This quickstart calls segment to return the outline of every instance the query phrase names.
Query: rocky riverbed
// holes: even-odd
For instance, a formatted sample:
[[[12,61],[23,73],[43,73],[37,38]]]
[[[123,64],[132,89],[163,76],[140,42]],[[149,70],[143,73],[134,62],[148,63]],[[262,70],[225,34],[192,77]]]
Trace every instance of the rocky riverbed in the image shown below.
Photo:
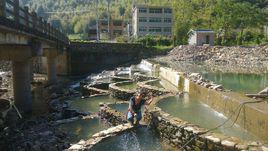
[[[233,47],[211,46],[195,46],[183,45],[177,47],[170,51],[168,55],[156,58],[153,60],[163,64],[167,64],[172,67],[180,71],[189,72],[189,71],[198,72],[203,70],[214,71],[228,72],[239,73],[268,73],[268,45],[263,46],[249,47],[245,47],[237,46]]]

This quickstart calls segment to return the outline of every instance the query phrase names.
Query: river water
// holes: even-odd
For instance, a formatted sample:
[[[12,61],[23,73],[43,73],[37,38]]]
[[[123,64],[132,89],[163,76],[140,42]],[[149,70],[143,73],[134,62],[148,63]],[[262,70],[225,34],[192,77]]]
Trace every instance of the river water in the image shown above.
[[[246,74],[226,73],[204,73],[203,76],[207,79],[213,81],[218,84],[222,84],[226,89],[229,89],[237,92],[252,93],[257,93],[267,87],[268,87],[268,74]]]
[[[158,105],[163,110],[171,115],[201,126],[202,127],[209,129],[213,128],[226,121],[227,118],[222,114],[217,112],[202,102],[197,98],[186,94],[183,98],[178,96],[168,98],[164,101],[159,102]],[[139,128],[133,131],[127,132],[120,135],[110,138],[95,146],[92,150],[97,151],[101,150],[130,151],[171,151],[175,150],[161,141],[155,132],[148,128]],[[217,83],[222,84],[225,88],[240,92],[251,92],[249,93],[257,92],[264,88],[267,83],[268,76],[264,75],[227,74],[217,73],[204,73],[204,77]],[[87,139],[95,133],[96,133],[107,128],[97,117],[96,119],[86,120],[80,120],[70,123],[61,125],[60,128],[64,131],[69,134],[71,141],[75,143],[82,139]],[[108,96],[101,96],[83,99],[79,98],[76,98],[71,101],[71,106],[82,111],[95,113],[99,111],[99,103],[113,103],[121,101]],[[243,128],[236,124],[231,128],[232,123],[231,121],[215,131],[230,136],[238,137],[245,140],[259,140],[258,138],[244,130]],[[122,104],[109,104],[110,107],[119,111],[119,112],[126,113],[128,108],[128,103]],[[122,88],[132,90],[137,88],[136,82],[123,86],[119,86]],[[163,80],[149,84],[161,88],[166,87]],[[151,75],[149,71],[146,67],[140,66],[144,69],[140,70],[147,75]],[[128,77],[127,73],[125,77]]]
[[[63,131],[68,134],[68,138],[71,143],[76,143],[80,141],[82,139],[86,140],[90,138],[91,136],[100,131],[104,130],[108,128],[105,124],[100,121],[99,118],[95,118],[93,119],[81,119],[73,122],[60,125],[59,129]]]
[[[175,151],[175,149],[165,145],[159,138],[156,134],[156,133],[151,130],[150,129],[145,127],[141,127],[129,132],[126,132],[122,134],[108,139],[103,142],[98,144],[92,148],[92,151]]]

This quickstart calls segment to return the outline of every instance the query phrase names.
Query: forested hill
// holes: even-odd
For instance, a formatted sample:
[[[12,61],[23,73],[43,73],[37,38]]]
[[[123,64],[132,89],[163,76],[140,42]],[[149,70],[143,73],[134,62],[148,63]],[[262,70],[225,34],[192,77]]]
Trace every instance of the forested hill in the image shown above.
[[[86,31],[90,24],[95,24],[96,14],[96,0],[20,0],[21,5],[29,6],[31,10],[35,10],[38,14],[43,17],[47,20],[52,22],[54,25],[58,26],[68,33],[82,33]],[[131,10],[133,2],[140,4],[161,5],[171,5],[171,0],[99,0],[98,10],[99,12],[99,19],[103,19],[107,18],[108,11],[108,1],[110,1],[110,14],[112,18],[118,19],[122,18],[127,19],[131,19]]]

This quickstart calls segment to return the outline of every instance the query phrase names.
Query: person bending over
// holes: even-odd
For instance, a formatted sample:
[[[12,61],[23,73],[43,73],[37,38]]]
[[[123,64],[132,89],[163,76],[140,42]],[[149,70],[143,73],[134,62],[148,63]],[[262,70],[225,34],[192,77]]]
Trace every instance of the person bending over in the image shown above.
[[[127,116],[128,121],[133,125],[134,125],[134,118],[136,118],[136,122],[135,125],[139,125],[139,121],[142,119],[142,115],[141,108],[143,105],[149,105],[152,101],[152,95],[151,98],[149,101],[146,101],[144,97],[145,97],[145,92],[144,92],[141,90],[139,90],[137,94],[134,96],[130,98],[129,102],[129,106]]]

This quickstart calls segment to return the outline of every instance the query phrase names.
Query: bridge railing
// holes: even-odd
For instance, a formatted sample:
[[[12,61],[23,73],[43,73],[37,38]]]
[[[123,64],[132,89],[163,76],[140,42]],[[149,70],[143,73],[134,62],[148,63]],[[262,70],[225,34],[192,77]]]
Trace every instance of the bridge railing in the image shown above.
[[[66,44],[70,42],[67,36],[63,33],[57,29],[53,27],[46,21],[41,17],[37,16],[36,12],[29,12],[28,7],[23,8],[19,6],[19,0],[0,0],[0,25],[1,25],[21,31],[47,39],[52,40],[50,41],[55,41]]]

